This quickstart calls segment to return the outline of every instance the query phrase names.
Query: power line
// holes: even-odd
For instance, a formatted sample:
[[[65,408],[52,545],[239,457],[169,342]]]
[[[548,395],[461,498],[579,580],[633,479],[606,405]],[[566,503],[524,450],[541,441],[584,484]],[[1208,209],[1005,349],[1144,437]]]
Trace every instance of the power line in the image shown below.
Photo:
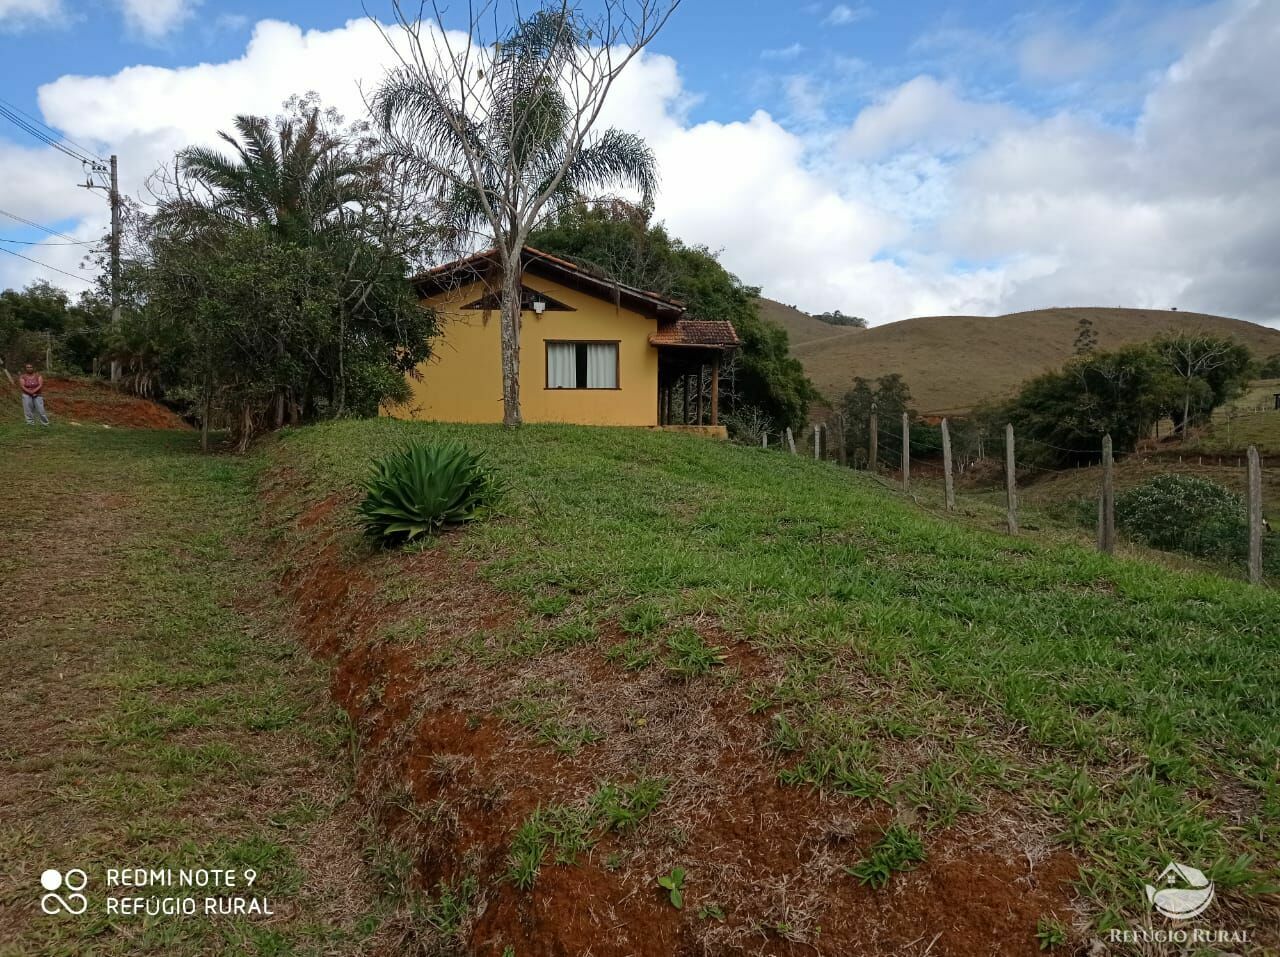
[[[29,226],[53,236],[59,237],[74,242],[78,242],[75,237],[71,236],[35,222],[3,209],[0,209],[0,214],[25,225]]]
[[[29,241],[0,237],[0,243],[4,243],[17,244],[31,246],[59,246],[63,247],[72,246],[92,246],[102,241],[100,240],[73,241],[63,242],[37,241]]]
[[[17,112],[0,104],[0,117],[7,119],[20,129],[45,144],[82,163],[92,166],[98,165],[93,159],[71,149],[55,138],[25,119]]]
[[[103,157],[69,137],[64,133],[58,130],[9,101],[0,97],[0,104],[34,122],[58,136],[66,142],[78,148],[102,162],[107,162]]]
[[[94,281],[59,268],[44,263],[8,249],[0,247],[0,251],[35,264],[43,268],[51,270],[86,283],[90,285],[94,285]]]

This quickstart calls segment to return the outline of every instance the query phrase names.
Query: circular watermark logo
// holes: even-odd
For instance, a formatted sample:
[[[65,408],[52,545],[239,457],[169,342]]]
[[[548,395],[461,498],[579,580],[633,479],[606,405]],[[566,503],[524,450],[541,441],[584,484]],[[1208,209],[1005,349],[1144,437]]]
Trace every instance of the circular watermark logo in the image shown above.
[[[83,914],[88,906],[88,899],[81,891],[87,886],[88,880],[86,872],[78,868],[72,868],[63,873],[56,869],[51,868],[45,870],[40,877],[40,883],[46,892],[40,899],[40,905],[43,912],[50,915],[59,913],[64,911],[73,915]]]

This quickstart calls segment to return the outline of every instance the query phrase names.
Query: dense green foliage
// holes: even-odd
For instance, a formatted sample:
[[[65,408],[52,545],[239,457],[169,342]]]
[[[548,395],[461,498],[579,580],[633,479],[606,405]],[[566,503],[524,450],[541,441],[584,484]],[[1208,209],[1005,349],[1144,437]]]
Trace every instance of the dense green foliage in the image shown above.
[[[1131,536],[1155,548],[1182,552],[1213,560],[1239,563],[1247,556],[1248,544],[1247,510],[1243,501],[1227,488],[1202,478],[1167,473],[1122,493],[1116,499],[1116,525]],[[1280,559],[1280,550],[1270,545],[1265,551],[1269,566],[1274,567]]]
[[[1280,353],[1271,356],[1260,364],[1258,374],[1260,378],[1280,378]]]
[[[1150,436],[1157,421],[1168,416],[1176,423],[1206,421],[1213,410],[1240,394],[1249,373],[1250,355],[1246,347],[1228,338],[1186,332],[1106,352],[1088,349],[1061,368],[1032,378],[1009,404],[984,410],[977,416],[990,434],[998,435],[1005,422],[1012,422],[1023,445],[1019,459],[1057,467],[1099,461],[1102,437],[1110,433],[1117,455],[1133,451],[1139,441]]]
[[[834,326],[861,328],[866,328],[868,324],[866,318],[850,315],[846,315],[837,309],[831,311],[813,315],[813,318]]]
[[[501,485],[496,475],[475,452],[460,442],[414,442],[400,450],[377,460],[364,486],[365,496],[358,509],[360,519],[368,535],[390,545],[404,544],[421,536],[433,534],[448,526],[470,522],[489,514],[500,498]]]
[[[179,155],[177,181],[153,217],[139,221],[134,254],[127,258],[121,283],[126,319],[112,337],[110,355],[122,362],[128,382],[140,393],[159,392],[206,422],[230,426],[241,448],[262,429],[345,414],[374,415],[380,402],[406,395],[405,374],[428,356],[435,316],[421,308],[406,277],[408,247],[423,233],[400,206],[393,171],[371,151],[371,143],[308,101],[275,122],[244,115],[235,120],[239,138],[224,134],[234,157],[195,147]]]
[[[74,303],[66,292],[40,280],[21,290],[7,289],[0,293],[0,359],[6,368],[15,369],[30,361],[42,370],[45,366],[47,347],[51,346],[53,369],[89,374],[102,350],[104,333],[111,317],[109,303],[94,291],[82,293]]]
[[[879,378],[873,383],[861,377],[856,377],[851,388],[842,398],[840,405],[849,460],[854,467],[862,467],[868,463],[870,436],[870,415],[874,409],[878,420],[878,439],[877,462],[895,468],[901,461],[901,417],[904,412],[910,413],[911,394],[905,380],[898,373],[890,373]]]
[[[689,245],[669,235],[664,226],[652,222],[650,212],[619,201],[569,208],[553,223],[530,235],[531,246],[566,258],[616,280],[673,297],[685,303],[689,319],[731,320],[743,344],[734,361],[722,368],[721,403],[728,419],[751,408],[759,409],[771,420],[774,430],[804,425],[809,404],[818,397],[800,362],[791,356],[786,329],[761,317],[757,305],[758,289],[745,285],[725,269],[707,247]]]

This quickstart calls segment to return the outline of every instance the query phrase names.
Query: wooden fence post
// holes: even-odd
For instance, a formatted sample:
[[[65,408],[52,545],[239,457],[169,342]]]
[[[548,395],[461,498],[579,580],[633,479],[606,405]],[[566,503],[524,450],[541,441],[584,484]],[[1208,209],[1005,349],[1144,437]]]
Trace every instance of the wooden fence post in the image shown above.
[[[1005,435],[1005,451],[1007,506],[1007,525],[1009,534],[1014,535],[1018,534],[1017,501],[1016,472],[1016,463],[1014,431],[1012,424],[1007,424]]]
[[[1102,439],[1102,483],[1099,506],[1098,548],[1105,554],[1113,554],[1115,548],[1114,467],[1112,437],[1107,433]]]
[[[909,491],[910,471],[910,422],[909,413],[903,411],[901,420],[902,428],[902,484],[904,492]]]
[[[819,424],[815,424],[813,430],[813,450],[815,462],[821,460],[821,433]]]
[[[878,447],[878,415],[875,403],[872,403],[869,424],[869,445],[868,470],[874,472],[877,470]]]
[[[955,510],[952,452],[947,418],[943,417],[941,424],[941,430],[943,454],[944,474],[945,505],[947,510]]]
[[[1248,566],[1250,583],[1261,584],[1263,580],[1262,546],[1263,526],[1261,464],[1257,447],[1251,445],[1248,449],[1248,501],[1249,545]]]
[[[785,440],[791,454],[796,454],[796,448],[791,428],[788,425],[785,430]]]

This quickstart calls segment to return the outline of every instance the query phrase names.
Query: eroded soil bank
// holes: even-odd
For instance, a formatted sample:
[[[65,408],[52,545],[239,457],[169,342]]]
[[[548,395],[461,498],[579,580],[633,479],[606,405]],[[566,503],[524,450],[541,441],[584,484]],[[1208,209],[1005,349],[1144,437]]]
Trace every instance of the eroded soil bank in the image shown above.
[[[358,791],[374,813],[416,915],[417,944],[426,952],[502,955],[839,954],[1036,954],[1050,924],[1073,936],[1076,860],[1052,843],[1056,824],[1000,788],[986,788],[976,806],[960,802],[943,816],[948,784],[944,779],[913,809],[803,784],[804,765],[788,753],[785,718],[761,691],[799,682],[795,662],[767,655],[708,616],[678,623],[716,653],[715,667],[699,670],[650,635],[668,632],[672,622],[618,621],[603,633],[582,633],[557,600],[533,605],[497,584],[460,533],[416,553],[387,554],[366,547],[351,523],[352,496],[316,490],[287,464],[277,463],[263,478],[268,522],[278,529],[283,591],[295,607],[309,648],[330,665],[332,694],[352,718],[359,744]],[[850,873],[869,860],[894,820],[925,835],[924,859],[891,869],[881,887]],[[915,766],[941,768],[933,739],[889,731],[885,740]],[[869,680],[865,688],[813,688],[874,712],[885,690]],[[680,909],[657,879],[684,870]],[[791,770],[799,784],[780,784],[778,772]]]

